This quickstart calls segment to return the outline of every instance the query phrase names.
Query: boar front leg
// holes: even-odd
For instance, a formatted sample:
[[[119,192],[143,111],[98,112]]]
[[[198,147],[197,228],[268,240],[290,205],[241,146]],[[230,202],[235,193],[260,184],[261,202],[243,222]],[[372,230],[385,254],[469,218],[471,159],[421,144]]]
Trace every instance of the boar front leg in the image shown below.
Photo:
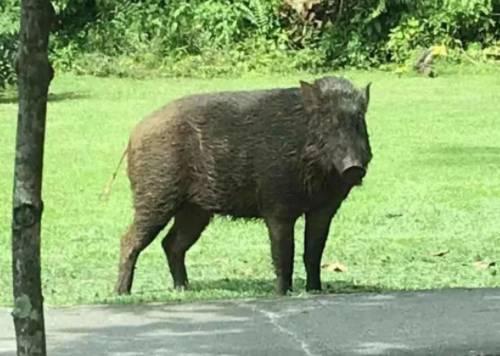
[[[307,275],[306,288],[307,291],[316,290],[321,290],[320,268],[322,256],[329,231],[331,222],[341,202],[340,201],[325,208],[311,211],[305,214],[305,232],[304,253],[303,258]]]
[[[294,231],[295,219],[266,218],[265,221],[268,229],[271,242],[271,248],[272,258],[277,278],[276,285],[276,290],[278,294],[283,295],[292,289],[293,264],[294,254]]]

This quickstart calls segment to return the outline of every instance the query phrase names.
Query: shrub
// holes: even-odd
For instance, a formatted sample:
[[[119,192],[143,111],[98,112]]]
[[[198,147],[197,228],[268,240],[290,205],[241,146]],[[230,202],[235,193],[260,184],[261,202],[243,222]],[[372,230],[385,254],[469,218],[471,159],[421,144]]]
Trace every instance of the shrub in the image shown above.
[[[358,0],[354,1],[336,0],[184,0],[53,0],[57,14],[57,23],[51,41],[51,58],[56,68],[98,75],[142,76],[151,71],[165,75],[199,76],[234,75],[249,71],[272,72],[287,72],[297,70],[318,71],[349,67],[365,68],[382,66],[388,63],[407,64],[423,49],[438,45],[449,49],[449,60],[461,61],[467,52],[482,61],[486,58],[496,58],[495,45],[500,40],[500,24],[494,19],[500,12],[500,0]],[[4,0],[0,6],[0,86],[13,81],[12,60],[16,45],[19,7],[18,0]],[[492,54],[477,54],[487,50]]]
[[[20,9],[18,3],[12,0],[7,0],[0,4],[0,89],[15,82],[16,78],[14,67],[14,61],[17,50],[19,22],[19,13]]]
[[[432,2],[428,1],[419,3],[414,12],[406,14],[402,17],[400,24],[392,29],[387,46],[391,61],[404,62],[411,54],[412,50],[419,47],[426,48],[436,44],[442,44],[452,49],[457,48],[465,49],[471,43],[481,43],[487,46],[493,42],[497,31],[495,22],[492,16],[493,5],[491,0],[443,0]]]

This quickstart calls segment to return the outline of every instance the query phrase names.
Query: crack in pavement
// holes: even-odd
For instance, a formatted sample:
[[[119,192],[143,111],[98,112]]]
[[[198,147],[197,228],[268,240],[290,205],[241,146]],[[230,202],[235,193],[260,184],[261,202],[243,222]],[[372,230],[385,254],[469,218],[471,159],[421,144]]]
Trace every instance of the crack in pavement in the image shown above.
[[[257,310],[261,315],[265,316],[268,321],[278,330],[283,334],[289,337],[294,342],[299,344],[305,355],[310,356],[321,356],[314,353],[310,350],[309,346],[306,341],[301,338],[300,335],[280,324],[278,321],[281,318],[279,314],[262,309],[258,308],[258,306],[254,304],[253,307],[246,305],[238,304],[240,307],[243,306],[246,308],[250,309],[255,313]]]

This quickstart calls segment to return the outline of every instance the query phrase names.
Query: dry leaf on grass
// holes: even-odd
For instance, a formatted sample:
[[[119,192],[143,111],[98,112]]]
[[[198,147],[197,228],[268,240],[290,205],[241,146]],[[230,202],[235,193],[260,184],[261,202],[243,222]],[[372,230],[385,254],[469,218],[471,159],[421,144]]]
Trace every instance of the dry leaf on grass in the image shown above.
[[[474,265],[477,269],[481,270],[485,270],[496,265],[496,262],[492,261],[476,261],[475,263],[474,261]]]
[[[322,264],[321,267],[322,268],[327,271],[330,272],[347,272],[347,266],[339,262],[327,262],[329,263]]]

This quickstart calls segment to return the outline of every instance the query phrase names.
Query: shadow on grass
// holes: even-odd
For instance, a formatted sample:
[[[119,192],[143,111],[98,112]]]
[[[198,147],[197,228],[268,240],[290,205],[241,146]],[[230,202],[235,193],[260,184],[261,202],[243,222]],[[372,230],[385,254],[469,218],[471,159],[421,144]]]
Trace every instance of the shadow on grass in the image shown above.
[[[435,165],[449,166],[466,165],[468,166],[482,164],[497,164],[500,160],[500,147],[492,146],[461,146],[458,145],[454,146],[447,146],[430,149],[430,156],[424,162]]]
[[[9,96],[0,95],[0,104],[13,104],[18,102],[18,98],[17,95],[7,95]]]
[[[90,96],[87,94],[72,92],[58,93],[60,94],[49,93],[48,98],[48,102],[58,102],[68,100],[73,100],[84,99]],[[12,93],[5,96],[0,96],[0,104],[13,104],[18,103],[18,98],[17,93]]]
[[[258,279],[246,278],[232,279],[224,278],[224,279],[192,281],[189,290],[184,292],[180,291],[176,291],[170,286],[166,289],[151,289],[136,291],[132,290],[131,295],[119,296],[113,293],[94,301],[97,304],[120,305],[136,305],[152,303],[180,303],[226,301],[234,301],[244,299],[253,299],[258,300],[269,299],[273,299],[280,296],[275,293],[275,284],[274,279]],[[323,289],[320,291],[305,292],[305,279],[294,279],[293,291],[290,293],[290,297],[302,297],[335,294],[370,293],[391,292],[395,291],[378,286],[356,284],[350,281],[329,281],[322,284]]]
[[[67,92],[58,94],[49,93],[48,100],[50,102],[58,102],[68,100],[72,100],[85,99],[90,97],[90,95],[82,93],[72,92]]]
[[[255,293],[256,296],[270,296],[274,295],[275,283],[273,279],[231,279],[223,278],[225,279],[202,281],[192,281],[191,290],[195,292],[211,291],[216,290],[222,290],[244,294]],[[346,293],[379,292],[390,291],[379,286],[358,285],[349,281],[335,281],[331,282],[323,282],[323,288],[320,294]],[[305,279],[294,279],[293,292],[298,293],[305,292]]]

